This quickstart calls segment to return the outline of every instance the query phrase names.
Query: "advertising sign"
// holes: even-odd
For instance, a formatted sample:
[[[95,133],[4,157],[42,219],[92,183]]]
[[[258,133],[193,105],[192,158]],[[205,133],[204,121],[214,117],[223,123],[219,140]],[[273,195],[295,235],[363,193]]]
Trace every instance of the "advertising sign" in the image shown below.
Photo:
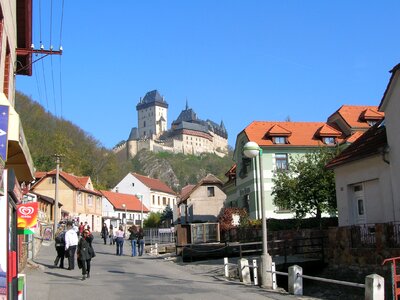
[[[38,207],[38,202],[31,202],[23,204],[17,205],[17,227],[20,228],[35,228],[37,227]]]

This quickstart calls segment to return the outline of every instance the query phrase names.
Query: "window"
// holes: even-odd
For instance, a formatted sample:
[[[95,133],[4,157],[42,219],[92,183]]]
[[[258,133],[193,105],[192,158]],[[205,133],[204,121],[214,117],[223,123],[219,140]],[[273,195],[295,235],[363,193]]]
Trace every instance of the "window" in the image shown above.
[[[78,192],[77,197],[77,204],[82,205],[82,193],[80,192]]]
[[[288,168],[288,163],[287,154],[275,154],[276,168],[278,170],[287,170]]]
[[[158,196],[158,205],[160,205],[160,196]]]
[[[376,120],[369,120],[366,122],[370,125],[368,126],[373,126],[378,122]]]
[[[89,195],[88,198],[88,202],[87,200],[88,206],[93,206],[93,202],[92,195]]]
[[[152,196],[152,202],[154,206],[155,204],[155,195]]]
[[[146,127],[146,121],[143,121],[143,127]]]
[[[210,197],[214,197],[215,195],[215,191],[214,187],[207,187],[207,196]]]
[[[365,215],[364,214],[363,200],[362,199],[358,199],[357,203],[358,209],[358,215],[363,216],[361,215]]]
[[[280,137],[274,137],[273,140],[274,144],[286,144],[286,137],[282,137],[282,136]]]
[[[166,197],[161,198],[163,199],[163,205],[167,205],[167,202]]]
[[[354,187],[354,192],[359,192],[363,190],[363,186],[361,185],[357,185],[355,186]]]
[[[331,145],[335,144],[335,138],[333,137],[324,137],[323,140],[324,144]]]
[[[51,183],[54,184],[56,183],[56,177],[52,177],[51,179]]]

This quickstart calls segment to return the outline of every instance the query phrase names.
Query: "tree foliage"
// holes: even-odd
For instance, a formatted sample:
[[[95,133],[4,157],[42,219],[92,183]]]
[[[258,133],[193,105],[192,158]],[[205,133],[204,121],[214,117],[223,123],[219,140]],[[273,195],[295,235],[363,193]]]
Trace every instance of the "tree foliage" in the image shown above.
[[[146,228],[157,228],[160,226],[161,222],[161,213],[159,212],[150,212],[148,216],[143,222],[143,226]]]
[[[227,207],[229,208],[223,208],[220,213],[218,217],[218,221],[220,225],[220,230],[224,232],[229,230],[235,227],[235,225],[233,225],[233,215],[238,215],[240,218],[239,223],[241,224],[238,226],[246,226],[248,222],[248,216],[247,211],[243,208],[231,207]]]
[[[325,168],[326,163],[333,157],[333,152],[326,148],[322,148],[318,151],[305,154],[304,156],[293,158],[290,162],[288,170],[281,171],[277,171],[273,179],[273,185],[272,194],[274,197],[274,204],[279,207],[286,208],[294,212],[298,219],[304,218],[306,214],[310,214],[321,220],[322,213],[327,213],[332,214],[336,213],[336,207],[335,184],[333,171]]]

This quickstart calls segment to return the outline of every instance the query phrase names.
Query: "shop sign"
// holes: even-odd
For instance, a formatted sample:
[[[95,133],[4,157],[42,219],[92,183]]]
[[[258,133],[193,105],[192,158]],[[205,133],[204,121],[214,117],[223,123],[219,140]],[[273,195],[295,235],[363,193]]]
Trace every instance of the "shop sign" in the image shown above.
[[[17,205],[17,227],[20,228],[35,228],[37,227],[38,207],[38,202],[31,202],[29,203],[28,203]]]
[[[8,135],[8,130],[9,110],[9,106],[4,105],[0,105],[0,158],[5,161],[7,160],[7,155]]]

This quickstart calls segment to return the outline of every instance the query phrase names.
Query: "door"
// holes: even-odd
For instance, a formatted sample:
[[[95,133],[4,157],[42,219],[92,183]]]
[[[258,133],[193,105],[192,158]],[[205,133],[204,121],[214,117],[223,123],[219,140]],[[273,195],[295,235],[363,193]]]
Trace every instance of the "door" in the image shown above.
[[[354,210],[355,224],[366,224],[366,213],[365,208],[364,191],[363,186],[362,184],[358,184],[353,186],[353,206]]]

